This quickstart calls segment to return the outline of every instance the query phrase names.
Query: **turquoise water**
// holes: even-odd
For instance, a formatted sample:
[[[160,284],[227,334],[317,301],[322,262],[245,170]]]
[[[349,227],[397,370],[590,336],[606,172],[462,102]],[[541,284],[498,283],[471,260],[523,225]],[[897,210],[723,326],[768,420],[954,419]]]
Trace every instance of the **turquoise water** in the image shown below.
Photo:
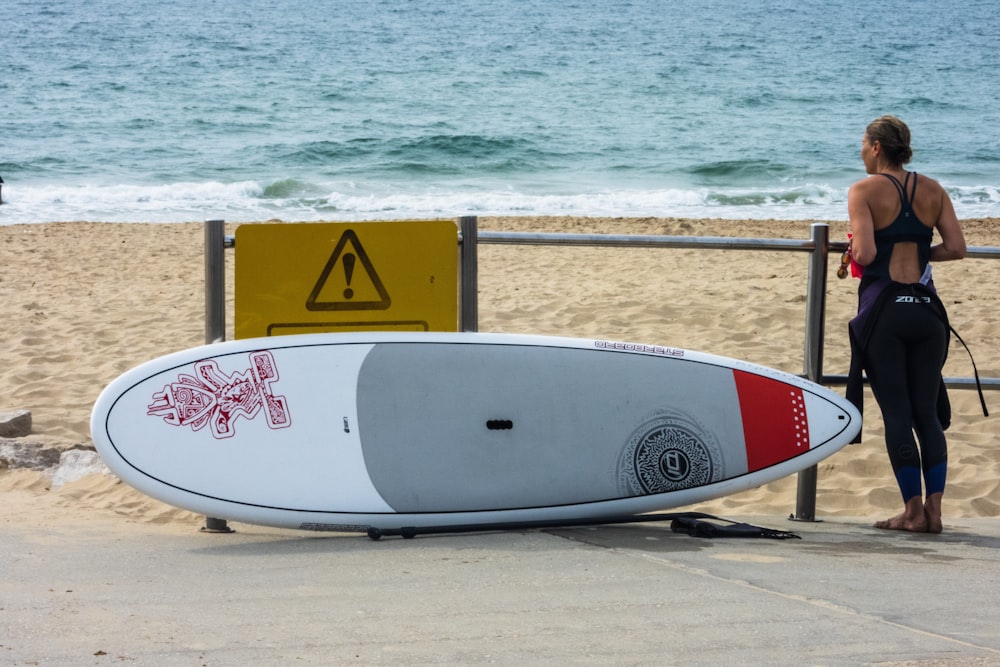
[[[858,152],[865,124],[882,113],[896,113],[910,124],[914,137],[914,169],[936,176],[952,193],[960,217],[1000,216],[1000,21],[993,1],[886,0],[875,4],[851,0],[670,1],[374,0],[178,0],[141,4],[120,0],[6,0],[0,42],[0,172],[4,180],[0,224],[62,220],[147,221],[225,220],[354,220],[513,214],[846,219],[846,187],[864,174]]]

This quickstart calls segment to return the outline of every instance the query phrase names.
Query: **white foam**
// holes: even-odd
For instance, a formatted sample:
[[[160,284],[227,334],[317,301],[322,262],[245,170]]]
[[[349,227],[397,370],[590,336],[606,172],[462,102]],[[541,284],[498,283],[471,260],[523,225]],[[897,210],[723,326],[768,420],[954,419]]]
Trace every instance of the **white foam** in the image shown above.
[[[341,221],[450,218],[465,215],[494,216],[516,215],[765,219],[846,220],[846,185],[778,183],[769,188],[729,187],[604,188],[581,185],[574,191],[564,184],[443,183],[432,185],[350,183],[309,184],[308,191],[326,193],[317,196],[265,197],[266,184],[247,181],[228,184],[213,182],[144,186],[136,185],[12,186],[4,190],[5,203],[0,209],[0,224],[87,220],[107,222],[179,222],[218,219],[240,222],[280,219],[290,221]],[[1000,187],[990,185],[949,187],[959,218],[1000,217]]]

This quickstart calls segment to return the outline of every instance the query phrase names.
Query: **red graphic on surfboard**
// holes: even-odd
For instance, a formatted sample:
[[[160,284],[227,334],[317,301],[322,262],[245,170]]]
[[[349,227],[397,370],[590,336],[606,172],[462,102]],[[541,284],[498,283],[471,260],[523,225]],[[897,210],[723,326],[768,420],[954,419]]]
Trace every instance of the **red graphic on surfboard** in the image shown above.
[[[198,361],[194,365],[196,375],[180,374],[177,381],[166,385],[162,392],[153,393],[153,402],[148,405],[147,415],[161,417],[168,425],[184,427],[189,426],[196,432],[208,425],[216,439],[230,438],[235,434],[234,423],[239,416],[252,421],[262,410],[269,428],[276,429],[288,427],[291,423],[286,398],[273,393],[271,385],[278,380],[278,372],[272,355],[268,350],[249,353],[251,368],[228,375],[222,372],[214,360]]]
[[[745,436],[749,470],[753,472],[792,458],[810,449],[810,438],[805,401],[802,389],[747,372],[733,370],[739,397]]]

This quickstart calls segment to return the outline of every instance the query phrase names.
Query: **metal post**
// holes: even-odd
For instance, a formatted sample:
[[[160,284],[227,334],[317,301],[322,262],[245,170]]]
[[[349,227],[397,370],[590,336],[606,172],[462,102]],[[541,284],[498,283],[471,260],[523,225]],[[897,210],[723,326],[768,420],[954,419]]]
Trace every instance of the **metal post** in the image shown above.
[[[807,283],[806,326],[804,357],[804,372],[808,380],[820,383],[823,377],[823,344],[825,329],[825,308],[829,243],[829,226],[824,223],[814,223],[811,227],[812,248],[810,254]],[[815,517],[817,478],[817,467],[813,466],[798,473],[797,497],[795,514],[789,518],[800,521],[816,521]]]
[[[205,224],[205,306],[206,344],[225,341],[225,293],[224,220],[208,220]]]
[[[810,254],[807,283],[806,330],[804,356],[804,373],[810,381],[821,383],[823,374],[823,345],[825,330],[825,321],[828,259],[829,249],[829,226],[825,223],[814,223],[811,227],[811,239],[812,249]]]
[[[464,216],[459,218],[459,223],[461,236],[460,271],[460,307],[461,317],[460,330],[467,332],[478,332],[478,233],[476,216]]]
[[[225,249],[224,220],[207,220],[205,224],[205,305],[206,343],[210,344],[224,341],[226,336],[225,323]],[[228,525],[226,520],[207,516],[202,532],[223,533],[235,532]]]

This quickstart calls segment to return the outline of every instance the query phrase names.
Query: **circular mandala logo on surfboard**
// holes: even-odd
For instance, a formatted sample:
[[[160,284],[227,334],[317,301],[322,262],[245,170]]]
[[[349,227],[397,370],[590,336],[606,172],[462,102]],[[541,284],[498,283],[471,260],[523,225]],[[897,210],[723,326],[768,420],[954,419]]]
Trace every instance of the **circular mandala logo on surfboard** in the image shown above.
[[[628,495],[646,495],[673,491],[705,485],[721,478],[721,452],[712,435],[691,420],[675,416],[660,415],[646,422],[634,431],[627,443],[619,463],[618,479],[621,490]]]

